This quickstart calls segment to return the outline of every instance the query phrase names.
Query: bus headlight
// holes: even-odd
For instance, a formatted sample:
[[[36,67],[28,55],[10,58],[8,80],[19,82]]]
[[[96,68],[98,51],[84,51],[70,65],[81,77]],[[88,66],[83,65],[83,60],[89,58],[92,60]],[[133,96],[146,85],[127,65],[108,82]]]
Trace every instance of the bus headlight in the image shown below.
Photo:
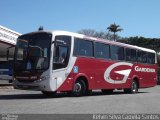
[[[40,81],[46,80],[50,78],[49,77],[47,74],[46,76],[42,76],[40,77]]]

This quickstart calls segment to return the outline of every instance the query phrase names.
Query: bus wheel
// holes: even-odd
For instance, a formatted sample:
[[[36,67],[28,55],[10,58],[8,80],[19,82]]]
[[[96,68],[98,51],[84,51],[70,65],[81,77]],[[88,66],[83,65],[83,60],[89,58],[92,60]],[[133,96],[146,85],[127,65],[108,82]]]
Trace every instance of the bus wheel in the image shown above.
[[[56,93],[56,92],[45,91],[41,91],[45,96],[49,97],[53,97]]]
[[[82,80],[77,80],[75,84],[74,85],[73,91],[73,95],[77,97],[80,96],[84,95],[86,92],[86,85],[84,81]]]
[[[112,94],[113,93],[113,89],[103,89],[101,90],[103,94]]]
[[[126,93],[129,93],[134,94],[138,92],[138,84],[136,80],[134,80],[133,79],[132,84],[130,89],[124,89],[125,94]]]

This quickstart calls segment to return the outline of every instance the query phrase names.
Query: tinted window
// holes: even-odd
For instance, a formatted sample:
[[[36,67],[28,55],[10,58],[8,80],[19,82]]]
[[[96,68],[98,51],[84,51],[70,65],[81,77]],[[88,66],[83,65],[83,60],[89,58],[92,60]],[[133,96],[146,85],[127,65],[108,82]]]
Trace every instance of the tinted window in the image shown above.
[[[136,50],[127,48],[125,49],[125,53],[126,57],[125,55],[127,61],[131,61],[135,62],[136,60]]]
[[[151,64],[155,64],[155,54],[153,53],[148,53],[147,63]]]
[[[111,46],[111,59],[116,60],[124,60],[124,48],[123,47],[115,46]]]
[[[70,53],[71,41],[71,37],[69,36],[56,36],[55,41],[54,49],[53,58],[53,69],[56,70],[54,69],[59,69],[67,67],[69,60]]]
[[[78,55],[83,56],[93,57],[93,42],[86,40],[76,38],[75,42],[74,51],[74,55]]]
[[[137,54],[137,60],[138,62],[147,63],[147,53],[142,51],[138,51]]]
[[[95,57],[98,58],[108,59],[109,57],[109,45],[108,45],[101,43],[95,43]]]
[[[16,72],[24,70],[36,70],[36,69],[40,70],[44,70],[49,68],[50,58],[50,50],[52,35],[50,33],[40,32],[42,33],[28,34],[20,36],[17,40],[17,43],[15,51],[15,63],[14,67]]]

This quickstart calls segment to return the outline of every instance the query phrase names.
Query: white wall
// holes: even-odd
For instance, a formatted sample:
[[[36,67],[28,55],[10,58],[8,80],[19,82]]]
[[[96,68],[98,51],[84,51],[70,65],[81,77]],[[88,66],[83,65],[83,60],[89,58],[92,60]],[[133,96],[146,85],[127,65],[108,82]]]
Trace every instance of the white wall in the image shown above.
[[[19,35],[22,35],[19,33],[14,31],[0,25],[0,61],[6,61],[6,56],[7,48],[16,44],[16,40]]]

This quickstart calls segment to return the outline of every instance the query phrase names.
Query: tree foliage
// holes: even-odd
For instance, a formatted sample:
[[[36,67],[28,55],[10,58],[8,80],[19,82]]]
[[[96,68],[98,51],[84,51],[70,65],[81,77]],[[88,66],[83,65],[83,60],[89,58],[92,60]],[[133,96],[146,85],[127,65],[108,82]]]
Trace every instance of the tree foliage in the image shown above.
[[[154,51],[159,52],[160,50],[160,39],[156,38],[149,38],[139,37],[135,36],[137,37],[122,38],[122,39],[118,41],[121,42],[129,44],[138,46],[151,49],[156,50]]]
[[[79,30],[78,33],[89,36],[99,38],[110,40],[114,40],[114,36],[108,32],[101,31],[97,31],[92,29],[81,29],[83,30]],[[121,38],[117,35],[115,35],[116,39],[118,40]]]

